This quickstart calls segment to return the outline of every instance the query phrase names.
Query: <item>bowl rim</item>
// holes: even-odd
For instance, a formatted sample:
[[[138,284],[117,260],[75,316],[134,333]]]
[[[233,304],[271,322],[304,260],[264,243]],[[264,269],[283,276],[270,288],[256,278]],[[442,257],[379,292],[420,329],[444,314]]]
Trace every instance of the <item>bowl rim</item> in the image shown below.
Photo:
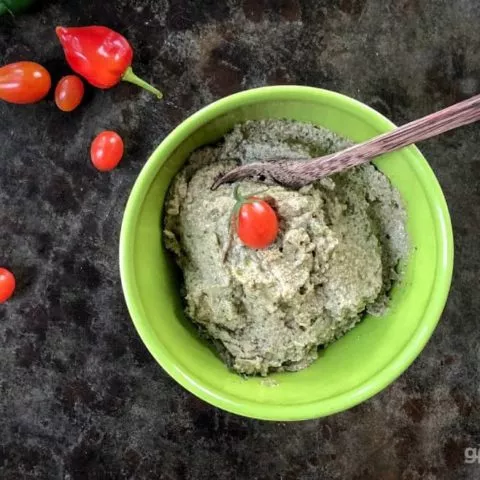
[[[157,146],[140,172],[132,189],[126,205],[120,233],[119,262],[121,281],[127,307],[136,330],[147,348],[163,369],[183,387],[206,402],[229,412],[257,419],[282,421],[303,420],[322,417],[348,409],[366,400],[379,392],[395,380],[410,366],[420,353],[431,336],[440,318],[448,296],[453,272],[453,234],[448,207],[439,183],[425,158],[415,146],[408,147],[419,161],[412,167],[423,186],[428,185],[425,190],[435,224],[435,233],[438,243],[435,280],[430,293],[430,298],[421,323],[412,334],[407,344],[387,365],[357,387],[329,398],[298,405],[267,405],[235,397],[222,391],[199,384],[189,373],[179,368],[174,357],[167,348],[160,348],[144,314],[135,278],[134,264],[131,254],[135,235],[137,219],[148,191],[159,169],[181,142],[197,129],[218,117],[245,104],[269,100],[264,97],[270,95],[276,99],[282,95],[291,100],[303,94],[309,94],[335,102],[344,109],[351,111],[362,111],[374,116],[380,122],[379,126],[387,131],[396,127],[392,122],[375,110],[359,101],[334,91],[313,87],[290,85],[261,87],[233,94],[207,105],[183,121]]]

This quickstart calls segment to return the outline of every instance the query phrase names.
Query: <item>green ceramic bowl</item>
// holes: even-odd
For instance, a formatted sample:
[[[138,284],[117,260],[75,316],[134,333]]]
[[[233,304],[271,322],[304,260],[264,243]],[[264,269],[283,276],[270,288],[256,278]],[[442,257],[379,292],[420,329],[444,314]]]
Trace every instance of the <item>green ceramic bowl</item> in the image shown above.
[[[224,98],[200,110],[182,123],[155,150],[138,177],[127,204],[120,238],[120,268],[123,288],[128,308],[138,333],[155,359],[177,382],[202,399],[222,409],[249,417],[281,421],[307,419],[329,415],[352,407],[382,390],[404,371],[420,353],[436,326],[447,298],[453,267],[453,239],[448,209],[440,187],[429,165],[416,147],[412,146],[377,160],[377,165],[400,191],[406,204],[411,247],[404,280],[394,288],[389,313],[382,318],[367,317],[349,333],[323,351],[313,365],[301,372],[273,374],[271,383],[257,377],[245,379],[229,371],[208,344],[203,341],[183,314],[176,270],[163,246],[161,229],[164,198],[172,179],[192,151],[203,145],[217,141],[237,123],[252,119],[285,118],[317,124],[358,142],[395,128],[391,122],[364,104],[334,92],[302,86],[279,86],[254,89]]]

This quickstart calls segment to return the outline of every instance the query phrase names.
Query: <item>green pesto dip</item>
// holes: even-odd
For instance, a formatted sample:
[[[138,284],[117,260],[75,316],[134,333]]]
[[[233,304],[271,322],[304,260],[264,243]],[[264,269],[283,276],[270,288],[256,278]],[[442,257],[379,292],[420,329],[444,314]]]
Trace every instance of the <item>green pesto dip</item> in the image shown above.
[[[263,251],[245,248],[235,236],[227,257],[225,253],[229,240],[230,216],[234,207],[233,186],[227,184],[212,192],[210,186],[219,174],[241,163],[265,160],[274,157],[300,159],[338,151],[350,143],[327,130],[308,124],[284,120],[261,120],[239,124],[217,145],[204,147],[194,152],[171,186],[166,205],[164,236],[166,247],[172,251],[183,272],[186,314],[214,344],[228,365],[238,373],[267,375],[271,371],[304,369],[317,358],[318,347],[330,344],[356,325],[366,313],[381,315],[388,306],[388,294],[394,281],[399,280],[398,265],[407,253],[406,215],[399,193],[371,163],[325,179],[296,191],[279,186],[263,187],[248,181],[239,185],[243,196],[268,188],[262,195],[272,201],[280,219],[280,233],[274,244]]]

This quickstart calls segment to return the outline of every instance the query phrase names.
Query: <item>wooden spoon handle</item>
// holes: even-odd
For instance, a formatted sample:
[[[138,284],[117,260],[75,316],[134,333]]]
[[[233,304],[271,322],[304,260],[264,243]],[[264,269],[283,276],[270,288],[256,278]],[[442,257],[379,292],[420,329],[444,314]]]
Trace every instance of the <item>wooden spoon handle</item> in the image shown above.
[[[394,151],[412,144],[441,134],[476,121],[480,120],[480,94],[473,97],[399,127],[392,131],[381,135],[363,143],[351,147],[330,157],[332,160],[340,157],[348,152],[365,160],[373,158],[382,154]]]
[[[355,145],[337,153],[305,161],[291,160],[284,160],[255,163],[238,167],[227,173],[217,180],[211,188],[215,189],[222,184],[236,181],[249,177],[279,184],[294,188],[298,188],[327,176],[364,163],[380,155],[394,151],[412,144],[438,135],[473,122],[480,120],[480,94],[414,121],[360,144]]]

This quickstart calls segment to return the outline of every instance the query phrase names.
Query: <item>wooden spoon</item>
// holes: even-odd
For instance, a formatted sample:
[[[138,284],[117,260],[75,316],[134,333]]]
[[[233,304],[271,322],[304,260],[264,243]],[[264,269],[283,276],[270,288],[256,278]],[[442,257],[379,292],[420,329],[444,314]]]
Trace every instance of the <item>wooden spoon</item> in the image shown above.
[[[480,94],[471,98],[455,104],[442,110],[406,124],[394,130],[336,153],[301,161],[297,160],[275,159],[265,162],[257,162],[240,166],[219,177],[211,187],[213,191],[224,183],[230,183],[249,178],[254,180],[272,184],[278,184],[292,188],[299,188],[332,174],[337,173],[369,161],[377,156],[403,148],[412,144],[474,122],[480,119]]]

